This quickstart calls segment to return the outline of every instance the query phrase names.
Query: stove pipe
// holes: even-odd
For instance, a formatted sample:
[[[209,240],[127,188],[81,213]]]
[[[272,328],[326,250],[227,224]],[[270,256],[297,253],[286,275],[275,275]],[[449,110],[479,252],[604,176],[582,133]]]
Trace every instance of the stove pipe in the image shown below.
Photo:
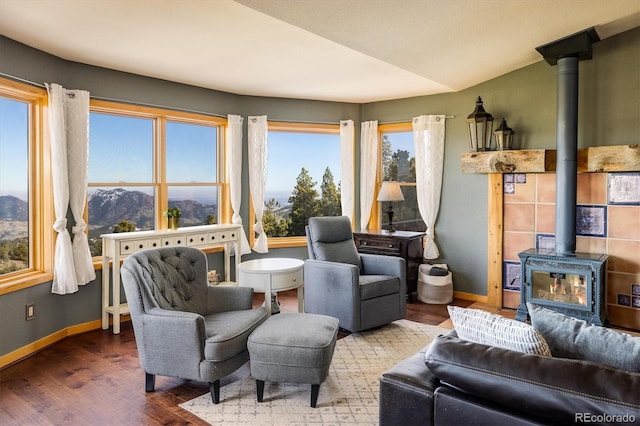
[[[576,211],[577,171],[577,138],[578,104],[578,57],[564,57],[557,60],[558,74],[557,87],[558,91],[557,98],[556,165],[556,205],[555,218],[556,224],[555,247],[558,254],[574,253],[576,249]]]
[[[556,209],[555,252],[560,255],[575,253],[576,248],[577,158],[578,98],[578,64],[580,60],[591,59],[592,55],[592,44],[600,40],[594,28],[588,29],[540,47],[536,48],[550,65],[557,65],[557,120],[556,143]]]

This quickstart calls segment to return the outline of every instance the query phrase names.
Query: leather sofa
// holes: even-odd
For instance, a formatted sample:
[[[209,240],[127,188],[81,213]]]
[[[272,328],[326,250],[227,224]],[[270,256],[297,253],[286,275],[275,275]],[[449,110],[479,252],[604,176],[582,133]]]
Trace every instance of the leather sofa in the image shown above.
[[[596,424],[640,424],[640,375],[587,361],[527,354],[471,342],[458,338],[454,330],[446,335],[437,337],[431,344],[412,356],[402,361],[383,374],[380,379],[380,425],[436,425],[471,424],[475,425]]]

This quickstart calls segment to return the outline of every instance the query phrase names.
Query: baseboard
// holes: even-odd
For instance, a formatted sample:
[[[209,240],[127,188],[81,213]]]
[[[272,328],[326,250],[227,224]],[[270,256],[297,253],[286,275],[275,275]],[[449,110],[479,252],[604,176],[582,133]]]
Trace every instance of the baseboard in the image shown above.
[[[98,329],[101,328],[102,324],[101,320],[96,320],[85,323],[71,326],[53,333],[29,344],[4,355],[0,356],[0,370],[34,354],[41,350],[58,342],[67,337]]]
[[[480,295],[469,293],[457,291],[453,291],[453,297],[456,298],[464,300],[473,301],[473,302],[488,303],[488,296],[484,295]]]

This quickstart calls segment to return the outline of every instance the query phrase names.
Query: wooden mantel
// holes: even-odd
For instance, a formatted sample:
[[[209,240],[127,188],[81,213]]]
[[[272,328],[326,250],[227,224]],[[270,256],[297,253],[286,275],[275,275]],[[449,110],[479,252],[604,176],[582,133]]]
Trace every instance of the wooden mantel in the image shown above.
[[[555,172],[556,151],[543,149],[529,149],[522,150],[470,152],[461,154],[461,165],[463,173],[534,173]],[[620,145],[616,146],[601,146],[578,149],[577,164],[578,172],[609,172],[640,171],[640,145]]]
[[[488,174],[488,262],[487,285],[487,305],[496,308],[502,308],[503,221],[503,184],[502,173],[536,173],[555,172],[556,151],[540,149],[524,150],[492,151],[462,153],[461,158],[462,172],[467,173]],[[617,146],[607,146],[591,147],[578,150],[577,163],[577,172],[640,172],[640,145],[619,145]]]

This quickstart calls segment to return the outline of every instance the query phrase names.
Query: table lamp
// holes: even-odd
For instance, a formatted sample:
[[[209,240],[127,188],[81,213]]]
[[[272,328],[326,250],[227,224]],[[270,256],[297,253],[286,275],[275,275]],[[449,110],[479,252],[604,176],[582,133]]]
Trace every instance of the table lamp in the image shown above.
[[[403,201],[404,198],[399,182],[395,181],[386,181],[383,182],[378,195],[377,200],[381,202],[389,202],[387,212],[389,222],[387,232],[392,233],[396,231],[393,226],[393,219],[394,213],[392,203],[395,201]]]

